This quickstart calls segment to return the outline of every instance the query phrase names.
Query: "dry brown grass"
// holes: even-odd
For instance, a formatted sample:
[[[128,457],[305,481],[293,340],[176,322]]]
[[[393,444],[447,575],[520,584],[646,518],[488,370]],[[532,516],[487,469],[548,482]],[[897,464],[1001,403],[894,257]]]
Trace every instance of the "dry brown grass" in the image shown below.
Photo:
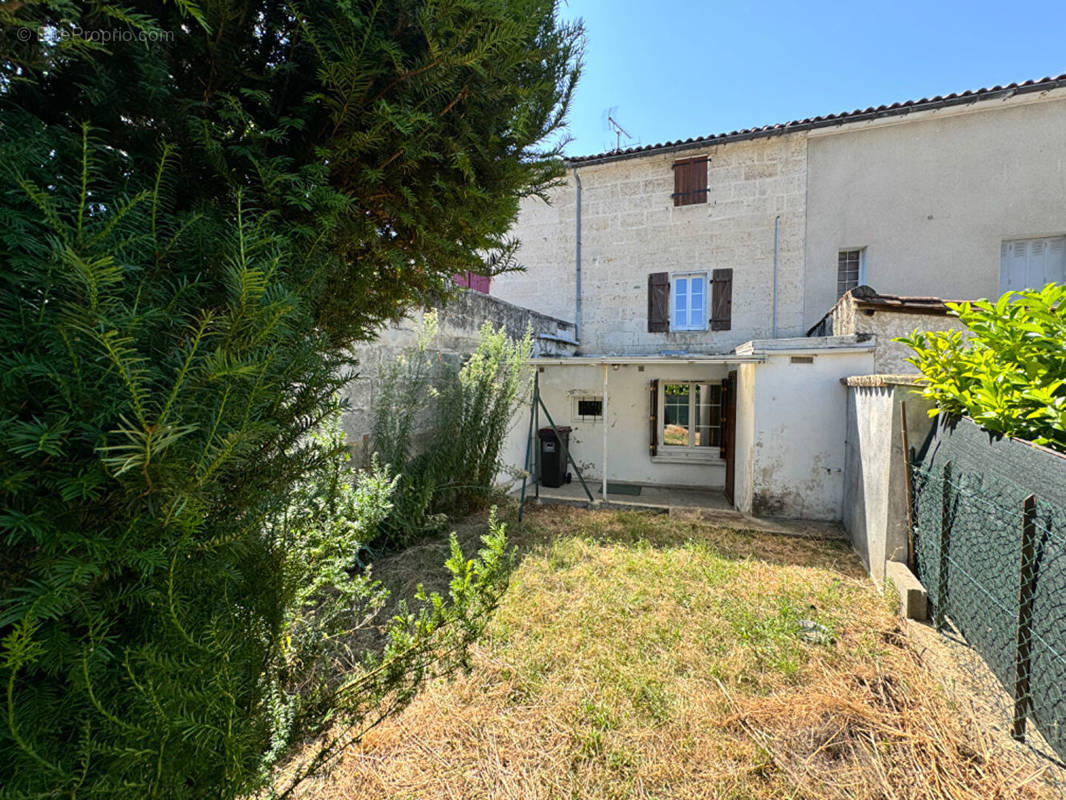
[[[730,531],[693,521],[637,513],[548,508],[530,512],[525,524],[511,528],[521,556],[513,582],[484,640],[475,648],[471,674],[432,684],[404,713],[381,726],[343,756],[331,774],[306,785],[300,795],[309,800],[488,798],[752,798],[1033,798],[1054,796],[1030,776],[1016,772],[980,730],[966,728],[915,657],[895,618],[866,580],[855,557],[839,544]],[[406,555],[407,570],[393,563],[392,575],[422,574],[438,554],[430,546]],[[802,618],[824,625],[833,638],[829,643],[808,643],[798,633]]]

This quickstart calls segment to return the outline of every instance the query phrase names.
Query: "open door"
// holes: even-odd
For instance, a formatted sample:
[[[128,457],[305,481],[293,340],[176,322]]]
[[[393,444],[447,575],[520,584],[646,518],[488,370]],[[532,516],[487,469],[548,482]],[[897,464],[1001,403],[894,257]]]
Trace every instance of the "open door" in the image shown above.
[[[735,470],[736,409],[736,399],[737,371],[729,371],[728,377],[722,383],[722,405],[723,411],[722,428],[723,434],[722,439],[725,463],[725,476],[724,493],[729,502],[735,505],[734,494]]]

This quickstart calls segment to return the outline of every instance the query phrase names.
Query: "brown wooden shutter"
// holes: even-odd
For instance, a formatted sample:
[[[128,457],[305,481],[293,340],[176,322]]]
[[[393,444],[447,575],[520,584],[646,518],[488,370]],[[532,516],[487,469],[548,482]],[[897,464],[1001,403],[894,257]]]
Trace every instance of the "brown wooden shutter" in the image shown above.
[[[650,273],[648,279],[648,332],[669,332],[669,273]]]
[[[673,165],[674,177],[674,189],[673,200],[675,206],[685,205],[687,196],[687,173],[684,162],[678,162]]]
[[[725,475],[724,492],[730,503],[735,505],[735,477],[736,441],[737,371],[733,370],[728,373],[727,379],[723,383],[722,412],[722,439],[723,447],[721,453],[726,462],[725,467]]]
[[[728,410],[730,406],[732,390],[730,378],[722,379],[721,385],[719,422],[720,426],[720,457],[726,460],[728,447]],[[731,378],[734,373],[730,373]]]
[[[658,436],[658,393],[659,379],[650,380],[650,456],[657,456]]]
[[[732,269],[714,269],[712,275],[712,311],[710,326],[712,331],[725,330],[731,329],[732,279]]]
[[[675,180],[673,197],[675,206],[703,203],[707,202],[707,156],[703,156],[673,163],[674,176]]]

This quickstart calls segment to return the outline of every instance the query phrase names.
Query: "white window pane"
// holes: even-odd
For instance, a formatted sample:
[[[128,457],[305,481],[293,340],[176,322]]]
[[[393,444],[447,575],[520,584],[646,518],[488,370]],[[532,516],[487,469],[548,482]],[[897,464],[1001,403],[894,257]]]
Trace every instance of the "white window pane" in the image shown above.
[[[684,328],[686,324],[689,285],[688,278],[676,278],[674,281],[674,304],[672,318],[674,327]]]

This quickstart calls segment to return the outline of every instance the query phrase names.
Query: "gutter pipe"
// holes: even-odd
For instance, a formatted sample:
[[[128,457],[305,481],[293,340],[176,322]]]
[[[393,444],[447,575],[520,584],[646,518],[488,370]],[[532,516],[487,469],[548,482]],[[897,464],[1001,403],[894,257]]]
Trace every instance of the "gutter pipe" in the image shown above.
[[[573,167],[572,171],[576,184],[576,301],[575,328],[575,338],[579,344],[581,340],[581,308],[582,298],[581,275],[582,236],[581,217],[582,185],[577,168]]]
[[[776,339],[778,334],[777,319],[778,295],[778,274],[779,252],[779,237],[780,215],[775,217],[774,238],[773,273],[772,321],[772,338]]]

